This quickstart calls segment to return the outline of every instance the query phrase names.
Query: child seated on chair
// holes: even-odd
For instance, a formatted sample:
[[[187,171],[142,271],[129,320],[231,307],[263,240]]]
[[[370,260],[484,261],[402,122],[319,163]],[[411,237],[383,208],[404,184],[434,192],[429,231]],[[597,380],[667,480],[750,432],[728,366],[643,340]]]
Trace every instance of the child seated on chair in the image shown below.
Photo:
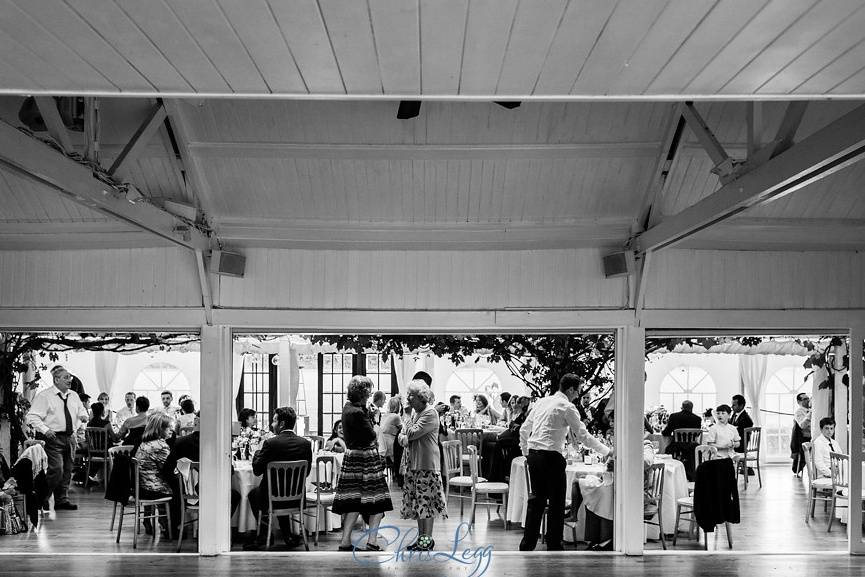
[[[710,427],[704,437],[704,443],[714,448],[716,452],[715,458],[721,459],[733,457],[735,448],[737,447],[740,441],[740,437],[737,428],[729,423],[732,412],[731,407],[725,404],[716,407],[715,414],[716,423]]]
[[[831,463],[830,452],[839,452],[839,447],[833,438],[836,424],[834,419],[830,417],[825,417],[819,421],[821,429],[821,435],[815,439],[812,444],[813,448],[812,454],[814,463],[818,478],[831,478]]]

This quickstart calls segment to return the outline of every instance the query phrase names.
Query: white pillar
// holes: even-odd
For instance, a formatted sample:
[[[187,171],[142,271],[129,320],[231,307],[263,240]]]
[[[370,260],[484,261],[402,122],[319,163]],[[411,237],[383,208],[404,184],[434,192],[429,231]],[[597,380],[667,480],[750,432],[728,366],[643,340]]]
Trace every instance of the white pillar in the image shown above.
[[[200,489],[201,504],[199,530],[199,552],[205,555],[213,555],[230,551],[230,425],[232,417],[232,335],[230,327],[222,325],[212,326],[203,326],[201,332],[201,410],[203,416],[201,422],[201,462]]]
[[[614,530],[616,549],[628,555],[643,555],[643,483],[642,444],[644,411],[645,329],[640,327],[627,326],[616,331],[615,431],[615,488],[616,505],[615,509]]]
[[[863,426],[864,422],[863,417],[863,342],[865,338],[865,325],[861,325],[851,328],[849,348],[850,370],[849,388],[850,394],[850,430],[849,434],[850,448],[849,452],[850,462],[849,495],[857,496],[862,494]],[[848,533],[849,553],[854,554],[865,554],[865,544],[862,540],[862,509],[859,505],[859,499],[851,499],[849,508]]]

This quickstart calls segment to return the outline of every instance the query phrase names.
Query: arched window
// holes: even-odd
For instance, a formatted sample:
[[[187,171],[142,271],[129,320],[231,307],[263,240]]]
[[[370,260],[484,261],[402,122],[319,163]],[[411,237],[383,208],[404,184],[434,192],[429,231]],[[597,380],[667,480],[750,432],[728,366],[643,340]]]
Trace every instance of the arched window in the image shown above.
[[[479,394],[484,394],[489,402],[495,406],[500,405],[499,396],[501,392],[501,386],[495,373],[488,367],[481,365],[467,365],[465,366],[457,367],[447,380],[445,391],[445,398],[436,400],[448,403],[451,395],[459,395],[462,399],[462,406],[470,410],[474,407],[473,396]]]
[[[770,376],[764,390],[760,401],[763,450],[768,458],[789,459],[789,444],[792,426],[792,415],[797,408],[796,395],[801,392],[811,392],[812,386],[811,377],[808,370],[802,367],[789,366],[780,369]]]
[[[176,404],[180,396],[191,392],[190,384],[187,378],[179,368],[171,363],[161,362],[155,362],[143,368],[136,378],[133,389],[138,394],[150,398],[151,407],[161,406],[161,391],[168,390],[173,393],[173,402]]]
[[[716,386],[710,375],[700,367],[688,365],[682,365],[671,370],[663,379],[660,386],[659,400],[670,413],[678,411],[683,401],[688,400],[693,401],[695,413],[701,415],[705,410],[716,406]]]

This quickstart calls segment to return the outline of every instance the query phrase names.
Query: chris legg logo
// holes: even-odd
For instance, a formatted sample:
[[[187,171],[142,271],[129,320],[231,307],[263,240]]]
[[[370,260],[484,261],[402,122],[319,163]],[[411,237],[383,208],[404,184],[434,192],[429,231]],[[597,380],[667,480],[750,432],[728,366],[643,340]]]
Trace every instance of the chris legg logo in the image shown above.
[[[460,550],[460,544],[470,533],[469,523],[462,522],[456,527],[452,549],[447,551],[412,551],[407,548],[417,540],[418,532],[415,527],[403,533],[398,527],[391,525],[383,525],[378,528],[378,537],[385,542],[386,546],[395,546],[394,550],[386,551],[384,555],[358,556],[358,551],[356,547],[353,554],[355,562],[363,566],[381,566],[391,563],[395,565],[401,563],[456,563],[469,571],[465,577],[482,577],[488,569],[492,558],[493,545],[475,548],[467,547]],[[368,529],[355,541],[355,545],[365,541],[369,535]]]

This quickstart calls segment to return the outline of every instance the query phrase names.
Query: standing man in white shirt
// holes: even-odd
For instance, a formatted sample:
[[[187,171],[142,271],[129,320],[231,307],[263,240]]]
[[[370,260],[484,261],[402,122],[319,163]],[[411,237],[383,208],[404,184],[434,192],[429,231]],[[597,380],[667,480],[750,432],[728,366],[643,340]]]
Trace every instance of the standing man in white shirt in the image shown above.
[[[613,451],[588,433],[573,402],[584,380],[574,374],[568,373],[561,378],[553,394],[537,401],[529,413],[520,431],[520,445],[527,462],[533,493],[529,495],[524,534],[519,549],[523,551],[534,551],[539,535],[541,523],[545,508],[549,505],[546,541],[548,550],[562,550],[566,488],[566,459],[564,455],[566,439],[569,433],[585,445],[604,456],[610,455]]]
[[[812,444],[813,450],[813,460],[818,477],[827,478],[831,478],[831,462],[830,453],[833,452],[839,453],[840,449],[833,439],[836,425],[835,420],[831,417],[826,417],[820,420],[821,435],[815,439]]]
[[[77,510],[77,506],[69,501],[68,492],[72,474],[75,447],[75,432],[88,421],[88,413],[78,396],[70,391],[72,376],[64,367],[58,365],[51,369],[54,386],[39,393],[35,398],[26,418],[27,423],[35,429],[37,438],[45,441],[45,449],[48,459],[48,468],[46,479],[49,491],[53,492],[55,500],[54,510]]]

